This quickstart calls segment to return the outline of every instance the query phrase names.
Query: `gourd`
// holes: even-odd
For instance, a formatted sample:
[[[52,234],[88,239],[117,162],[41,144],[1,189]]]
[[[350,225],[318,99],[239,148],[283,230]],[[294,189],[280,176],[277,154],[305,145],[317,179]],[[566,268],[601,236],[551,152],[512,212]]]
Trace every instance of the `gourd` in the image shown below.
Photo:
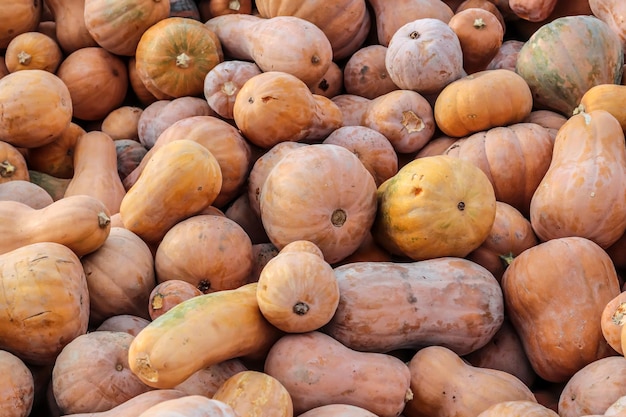
[[[0,350],[0,369],[3,375],[2,383],[0,383],[0,411],[4,417],[26,417],[31,413],[34,402],[34,393],[35,389],[33,376],[30,370],[22,360],[13,354],[4,350]]]
[[[13,72],[26,69],[40,69],[55,73],[63,58],[63,55],[59,45],[55,40],[44,34],[39,32],[25,32],[14,37],[6,48],[5,55],[5,62],[9,72]]]

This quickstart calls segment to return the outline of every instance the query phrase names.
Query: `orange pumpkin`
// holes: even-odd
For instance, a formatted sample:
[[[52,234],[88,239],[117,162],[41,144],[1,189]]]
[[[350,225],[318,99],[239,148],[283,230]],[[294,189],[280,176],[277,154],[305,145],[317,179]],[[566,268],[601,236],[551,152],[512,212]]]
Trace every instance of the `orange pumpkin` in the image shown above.
[[[224,61],[220,63],[208,72],[204,80],[203,93],[210,107],[221,117],[225,119],[233,119],[233,109],[236,96],[243,84],[250,78],[261,73],[259,67],[253,62],[237,60],[233,60]]]
[[[106,115],[101,124],[101,131],[109,135],[114,140],[120,140],[127,139],[138,140],[138,123],[143,111],[141,107],[125,105],[113,110]]]
[[[624,352],[622,346],[622,331],[623,326],[626,321],[626,292],[622,291],[607,303],[604,308],[601,317],[600,322],[603,335],[609,345],[618,353],[624,355]]]
[[[509,8],[520,18],[533,22],[541,22],[547,19],[556,6],[557,0],[509,0]]]
[[[202,294],[202,292],[194,285],[186,281],[174,279],[170,279],[157,284],[152,290],[149,297],[148,311],[151,319],[153,320],[160,316],[179,303],[188,299]]]
[[[360,126],[363,116],[368,108],[369,104],[371,103],[370,99],[354,94],[346,94],[337,95],[330,100],[337,105],[341,113],[343,121],[343,126]]]
[[[5,51],[5,62],[9,72],[13,72],[26,69],[40,69],[55,73],[63,58],[63,55],[59,45],[55,40],[44,34],[39,32],[27,32],[19,35],[12,39]]]
[[[71,179],[74,173],[74,151],[78,138],[86,133],[85,129],[75,122],[70,122],[69,126],[57,137],[50,143],[34,148],[30,148],[26,157],[29,168],[36,171],[61,179]]]
[[[221,401],[208,398],[202,395],[191,395],[161,402],[147,409],[140,414],[140,417],[167,417],[183,412],[185,416],[194,417],[216,416],[225,417],[239,417],[232,407]]]
[[[46,0],[45,4],[54,17],[55,27],[55,36],[65,54],[68,55],[81,48],[99,46],[87,29],[85,23],[84,12],[85,0]]]
[[[0,21],[0,49],[5,49],[13,38],[23,33],[35,30],[41,19],[42,7],[42,2],[39,1],[23,0],[9,2],[3,5],[3,12]]]
[[[9,200],[21,202],[35,209],[42,208],[52,203],[53,201],[52,197],[41,187],[34,183],[27,180],[15,180],[0,184],[0,200]]]
[[[600,84],[592,87],[584,93],[580,101],[580,105],[574,110],[574,115],[583,112],[588,113],[600,109],[607,111],[617,119],[620,123],[622,130],[626,131],[626,98],[625,100],[626,85],[614,84]]]
[[[29,181],[29,174],[26,160],[23,154],[14,146],[4,141],[0,141],[0,184],[12,181],[18,180]]]
[[[4,350],[0,350],[0,370],[3,374],[3,378],[0,384],[0,411],[3,416],[12,417],[25,417],[29,415],[33,409],[35,385],[33,375],[30,370],[22,360],[13,354]]]
[[[357,95],[370,99],[372,99],[397,89],[398,88],[391,79],[385,65],[385,56],[388,49],[384,46],[377,44],[364,46],[353,53],[349,58],[345,65],[343,72],[343,82],[346,93]]]

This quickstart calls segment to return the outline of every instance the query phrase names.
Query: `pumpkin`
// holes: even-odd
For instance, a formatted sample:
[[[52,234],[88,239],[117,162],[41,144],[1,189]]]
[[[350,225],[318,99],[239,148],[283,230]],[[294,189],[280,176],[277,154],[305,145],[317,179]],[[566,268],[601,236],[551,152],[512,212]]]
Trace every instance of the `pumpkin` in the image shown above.
[[[155,266],[157,282],[161,283],[171,279],[176,279],[186,281],[192,284],[203,293],[219,291],[237,288],[246,283],[252,267],[252,245],[249,237],[242,227],[232,220],[224,216],[204,215],[196,215],[180,221],[169,229],[159,244],[155,256]],[[196,257],[199,252],[202,257]]]
[[[74,174],[74,151],[78,138],[86,133],[85,129],[75,122],[71,122],[52,142],[34,148],[30,148],[26,157],[29,169],[37,171],[61,179],[71,179]]]
[[[341,113],[343,121],[343,126],[360,126],[363,116],[368,108],[369,104],[371,103],[370,99],[354,94],[346,94],[337,95],[330,100],[337,105]]]
[[[411,378],[410,388],[413,393],[413,399],[408,402],[403,412],[406,417],[441,417],[451,415],[462,417],[476,416],[493,405],[504,401],[521,400],[536,402],[533,394],[530,389],[516,377],[506,372],[498,370],[473,366],[467,363],[450,349],[442,346],[428,346],[416,352],[408,362]],[[432,376],[424,379],[425,375]]]
[[[223,402],[205,397],[201,395],[192,395],[161,402],[143,411],[138,417],[232,417],[238,417],[233,408]]]
[[[345,147],[354,153],[373,177],[377,186],[397,173],[398,167],[398,156],[390,141],[381,133],[371,128],[363,126],[343,126],[333,131],[322,143],[333,144]]]
[[[531,364],[538,376],[550,382],[565,382],[586,365],[614,352],[603,337],[600,320],[603,311],[607,303],[620,293],[620,288],[615,269],[608,254],[598,245],[583,237],[564,237],[549,240],[526,250],[512,260],[501,279],[507,314],[518,333]],[[563,281],[565,264],[568,279]],[[576,294],[572,298],[566,294]]]
[[[55,40],[44,34],[39,32],[25,32],[14,37],[6,48],[5,55],[5,62],[9,72],[13,72],[26,69],[40,69],[55,73],[63,58],[63,54],[58,44]]]
[[[289,334],[278,339],[268,352],[263,371],[278,380],[287,390],[292,398],[295,415],[299,415],[316,407],[338,403],[352,405],[364,408],[380,417],[390,417],[399,415],[403,409],[407,400],[413,397],[409,388],[410,374],[407,365],[394,356],[384,354],[352,350],[326,334],[316,331],[298,334]]]
[[[471,8],[478,8],[486,10],[492,13],[497,18],[501,25],[504,31],[506,32],[506,22],[504,18],[503,13],[500,9],[499,2],[498,0],[462,0],[455,9],[453,7],[455,14],[461,11]]]
[[[499,284],[487,270],[477,264],[462,258],[443,257],[424,261],[410,262],[358,262],[339,266],[334,269],[340,295],[336,313],[324,331],[347,347],[361,351],[370,351],[384,353],[402,349],[416,349],[431,345],[446,346],[461,355],[467,354],[487,344],[502,324],[504,313],[504,304]],[[385,303],[376,302],[377,299],[386,299]]]
[[[196,142],[186,139],[182,139],[166,144],[151,156],[139,178],[123,197],[120,207],[120,214],[125,227],[149,243],[158,243],[172,226],[181,220],[194,214],[213,203],[221,188],[222,180],[221,170],[217,161],[210,151]]]
[[[231,377],[248,369],[241,359],[236,358],[227,360],[211,365],[196,372],[180,384],[176,385],[175,389],[183,391],[188,395],[203,395],[207,397],[212,398],[219,388]]]
[[[503,7],[499,5],[499,8],[504,11],[506,7],[509,11],[503,12],[510,17],[510,28],[516,32],[521,39],[528,40],[532,34],[538,30],[542,26],[559,18],[569,16],[585,15],[589,16],[593,14],[588,0],[577,0],[563,1],[557,0],[554,9],[547,18],[539,22],[532,22],[528,20],[520,18],[507,5]],[[502,3],[508,0],[496,0],[497,2]]]
[[[450,148],[460,138],[456,138],[445,135],[439,135],[434,137],[423,147],[414,155],[414,159],[421,158],[427,156],[431,156],[444,154],[448,148]]]
[[[18,0],[3,5],[3,13],[0,19],[0,49],[6,49],[11,40],[20,34],[35,30],[41,19],[42,7],[42,2],[37,0],[33,1],[29,0]]]
[[[102,121],[100,129],[103,132],[107,134],[114,140],[121,140],[125,139],[138,140],[138,123],[143,111],[141,107],[127,105],[123,105],[113,110],[106,115]]]
[[[559,0],[509,0],[509,6],[512,12],[520,18],[533,22],[543,22],[548,18],[553,11],[558,1]]]
[[[473,164],[481,169],[488,177],[494,189],[496,199],[511,205],[525,216],[529,214],[531,202],[535,192],[551,164],[553,149],[553,140],[548,130],[536,124],[526,123],[517,123],[502,127],[496,127],[483,131],[475,133],[452,144],[443,154],[460,158]]]
[[[233,117],[236,125],[241,131],[244,137],[256,146],[267,149],[278,143],[286,141],[313,141],[322,139],[334,130],[342,125],[342,116],[338,107],[328,98],[312,93],[304,82],[292,75],[285,72],[269,71],[254,76],[247,80],[241,87],[235,99],[233,110]]]
[[[151,93],[140,78],[136,68],[136,60],[135,56],[131,56],[133,57],[128,58],[127,64],[127,68],[129,79],[129,84],[132,91],[132,96],[144,107],[149,105],[158,100],[153,93]]]
[[[335,61],[331,61],[327,71],[321,79],[309,86],[312,93],[326,97],[331,98],[343,91],[343,70]]]
[[[0,184],[0,200],[9,200],[21,202],[35,209],[40,209],[52,203],[53,201],[52,197],[41,187],[27,180],[13,180]]]
[[[487,70],[500,69],[506,69],[514,72],[518,54],[524,44],[523,41],[515,39],[505,39],[502,43],[497,52],[490,62],[488,63],[486,68]]]
[[[149,296],[148,311],[151,321],[162,315],[173,307],[188,299],[203,294],[198,288],[189,282],[177,279],[169,279],[157,284],[152,290]]]
[[[401,89],[413,90],[423,94],[436,94],[451,82],[463,77],[463,54],[461,44],[457,35],[447,23],[437,18],[421,18],[407,23],[398,28],[389,42],[385,59],[385,65],[392,81]]]
[[[626,48],[626,26],[622,18],[626,10],[624,3],[622,2],[611,0],[590,0],[589,3],[593,15],[605,22],[619,37],[624,48]]]
[[[605,249],[619,239],[626,228],[626,187],[626,148],[624,144],[624,134],[619,122],[611,114],[604,110],[597,110],[589,113],[583,113],[570,117],[557,133],[550,165],[532,197],[530,207],[530,221],[538,237],[542,240],[567,236],[580,236],[590,239]],[[576,208],[572,211],[565,210],[565,205]],[[580,219],[579,212],[587,213]]]
[[[212,397],[215,400],[221,401],[231,406],[238,416],[253,415],[259,417],[293,417],[293,403],[289,393],[285,387],[275,378],[263,372],[251,370],[245,370],[234,375],[227,379],[218,389]]]
[[[252,0],[198,0],[198,5],[201,16],[201,20],[205,22],[211,18],[211,17],[218,16],[225,14],[252,14]]]
[[[94,251],[102,245],[110,233],[110,213],[104,204],[94,197],[85,195],[77,195],[65,197],[49,205],[39,209],[34,209],[23,203],[15,201],[0,201],[0,233],[4,238],[0,243],[0,255],[27,245],[38,242],[54,242],[62,244],[81,256]]]
[[[29,176],[27,162],[23,154],[14,146],[8,143],[9,142],[0,141],[0,184],[16,180],[29,181]]]
[[[390,252],[416,260],[422,260],[444,256],[453,256],[464,257],[477,248],[486,239],[493,225],[496,210],[494,189],[485,173],[471,162],[445,155],[437,155],[412,160],[401,168],[398,173],[379,186],[377,194],[378,208],[373,228],[374,240]]]
[[[493,417],[507,415],[523,415],[529,417],[558,417],[559,415],[553,410],[534,401],[528,400],[514,400],[510,401],[505,401],[492,405],[480,413],[477,417]]]
[[[117,171],[119,176],[122,181],[133,171],[137,168],[146,155],[148,151],[140,142],[130,139],[119,139],[114,141],[116,151],[117,165]]]
[[[66,84],[70,94],[74,117],[83,120],[101,120],[113,110],[121,105],[126,95],[128,87],[128,77],[125,63],[119,56],[115,55],[100,47],[86,47],[73,52],[62,61],[56,73],[59,78]]]
[[[583,112],[589,113],[595,110],[605,110],[615,117],[620,123],[622,130],[626,131],[626,85],[616,84],[600,84],[592,87],[585,92],[581,98],[579,106],[575,108],[573,114],[577,114]]]
[[[461,137],[495,127],[499,127],[521,122],[531,112],[533,104],[531,90],[522,77],[511,71],[503,69],[481,71],[467,76],[448,84],[437,97],[434,106],[434,114],[437,125],[447,136]],[[491,101],[485,94],[494,94],[501,97],[508,97],[505,103],[498,101]]]
[[[82,48],[99,46],[93,38],[86,27],[84,15],[85,4],[85,0],[46,0],[45,4],[54,17],[55,27],[55,35],[56,39],[64,53],[68,55],[77,50]]]
[[[44,189],[52,198],[54,202],[61,199],[64,197],[65,190],[69,183],[70,179],[58,178],[45,173],[33,170],[29,170],[30,181]]]
[[[140,39],[144,32],[154,24],[170,16],[170,0],[118,1],[113,3],[103,0],[85,0],[84,7],[84,14],[85,26],[92,37],[103,48],[116,55],[130,56],[134,55]]]
[[[368,0],[376,17],[376,36],[380,45],[388,46],[393,36],[403,25],[416,20],[424,18],[432,18],[440,20],[446,24],[450,20],[454,13],[452,8],[443,1],[421,0],[403,0],[391,2],[383,0]]]
[[[608,344],[618,353],[623,355],[624,353],[622,346],[622,330],[623,326],[626,321],[626,292],[621,292],[610,300],[603,309],[600,321],[602,333]]]
[[[233,200],[224,211],[225,216],[239,224],[248,235],[252,243],[253,244],[266,242],[270,242],[260,218],[252,209],[247,191],[245,189],[240,195]]]
[[[533,110],[524,120],[524,122],[533,123],[539,124],[548,130],[552,138],[553,142],[559,129],[567,120],[569,118],[557,112],[549,110]]]
[[[611,356],[593,361],[578,371],[565,383],[558,400],[558,412],[561,417],[571,417],[587,415],[603,415],[611,405],[626,393],[626,359],[621,356]]]
[[[242,14],[227,14],[210,18],[205,25],[216,34],[220,41],[226,55],[233,59],[252,61],[264,72],[275,71],[287,73],[299,79],[307,85],[312,85],[321,79],[325,74],[333,57],[332,47],[328,39],[322,30],[310,21],[294,16],[280,16],[265,18],[256,15]]]
[[[52,373],[52,387],[57,404],[64,414],[106,411],[152,389],[140,381],[130,370],[128,366],[128,348],[134,336],[124,332],[96,331],[78,336],[65,346],[56,359]],[[84,395],[86,389],[91,388],[91,395]],[[107,381],[106,385],[102,386],[102,379]]]
[[[118,314],[110,317],[106,319],[98,326],[93,331],[101,331],[124,332],[133,336],[137,335],[139,331],[149,324],[150,320],[140,317],[128,314]]]
[[[272,168],[264,182],[260,197],[260,209],[262,222],[269,238],[278,249],[295,240],[308,240],[316,244],[322,250],[325,260],[331,264],[339,261],[354,252],[359,246],[369,231],[376,213],[376,186],[373,178],[357,157],[344,147],[330,144],[314,144],[293,149]]]
[[[292,333],[301,333],[320,329],[329,322],[335,313],[339,300],[339,287],[332,267],[318,254],[290,249],[287,253],[282,251],[264,266],[258,280],[257,295],[257,301],[262,314],[272,325],[285,332]]]
[[[63,348],[75,338],[87,331],[89,311],[89,299],[85,274],[79,259],[67,246],[52,242],[43,242],[25,245],[0,255],[0,275],[4,290],[0,296],[0,349],[7,350],[29,364],[44,365],[52,365]]]
[[[0,350],[0,369],[3,375],[3,380],[0,384],[0,411],[4,417],[27,417],[31,413],[34,402],[34,393],[35,389],[33,376],[30,370],[22,360],[13,354],[4,350]]]
[[[535,32],[520,50],[516,64],[516,72],[525,79],[531,90],[535,107],[557,111],[568,116],[577,107],[583,94],[594,85],[611,83],[619,84],[622,76],[624,60],[621,41],[615,32],[603,21],[593,16],[576,15],[558,18],[544,25]]]
[[[418,151],[432,138],[436,127],[432,107],[425,97],[415,91],[403,89],[398,89],[374,98],[369,104],[362,117],[361,124],[379,132],[385,136],[391,144],[396,152],[406,154]]]
[[[90,323],[95,326],[110,317],[121,314],[129,314],[146,319],[150,318],[147,307],[150,294],[155,285],[154,260],[149,247],[136,235],[130,231],[119,227],[112,227],[108,237],[99,249],[85,256],[81,260],[87,278],[90,300]]]
[[[72,101],[69,89],[62,79],[48,71],[35,69],[27,71],[18,71],[0,78],[0,100],[3,104],[2,113],[0,120],[0,140],[7,142],[17,147],[31,148],[45,145],[51,142],[63,132],[70,124],[73,112]]]
[[[212,69],[207,74],[204,79],[203,92],[208,104],[216,114],[225,119],[233,120],[233,109],[236,96],[243,84],[250,78],[261,73],[259,67],[253,62],[237,60],[233,59],[219,63]]]
[[[137,416],[144,411],[157,404],[164,401],[180,398],[186,396],[185,392],[175,389],[161,389],[148,391],[137,395],[118,405],[106,411],[72,414],[66,415],[66,417],[130,417]]]
[[[176,386],[199,370],[222,361],[242,357],[264,356],[280,335],[279,331],[267,322],[260,312],[256,298],[257,283],[251,283],[232,290],[225,290],[201,295],[184,301],[153,321],[138,334],[131,344],[129,352],[129,363],[132,370],[144,383],[157,388],[164,388]],[[210,333],[201,329],[211,328]]]
[[[90,131],[79,137],[76,141],[74,148],[73,163],[74,173],[65,191],[64,197],[81,194],[90,195],[103,202],[111,215],[119,212],[120,204],[126,193],[118,172],[117,153],[114,142],[110,136],[101,131]]]
[[[469,8],[460,11],[456,11],[448,23],[459,39],[463,55],[463,68],[469,74],[484,70],[495,56],[503,42],[504,34],[504,28],[496,16],[491,12],[482,8]]]
[[[376,415],[361,407],[347,404],[329,404],[313,408],[299,415],[299,417],[377,417]]]
[[[253,267],[250,275],[248,281],[250,283],[258,282],[262,270],[267,263],[280,252],[273,244],[269,242],[264,243],[258,243],[253,245]]]
[[[385,59],[387,48],[382,45],[376,44],[364,46],[355,51],[349,58],[344,66],[343,75],[343,82],[346,94],[358,95],[370,99],[372,99],[397,89],[398,88],[391,79],[385,65]]]
[[[494,222],[492,228],[487,237],[479,247],[467,255],[466,258],[484,267],[490,271],[499,282],[505,270],[512,259],[527,249],[537,245],[539,241],[534,232],[530,221],[518,210],[512,206],[501,201],[496,201],[496,212]]]
[[[223,61],[222,47],[215,33],[205,25],[195,20],[181,17],[169,17],[159,21],[148,28],[141,37],[137,45],[135,52],[137,74],[147,90],[160,99],[176,98],[186,96],[195,96],[202,93],[204,79],[206,75],[214,66]]]

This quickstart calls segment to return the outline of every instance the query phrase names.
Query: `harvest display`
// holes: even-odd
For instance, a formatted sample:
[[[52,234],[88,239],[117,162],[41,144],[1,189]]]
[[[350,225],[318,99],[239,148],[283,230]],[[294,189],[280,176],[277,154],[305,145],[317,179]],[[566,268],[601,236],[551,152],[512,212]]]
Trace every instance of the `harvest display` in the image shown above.
[[[626,1],[617,0],[0,0],[0,417],[626,417]]]

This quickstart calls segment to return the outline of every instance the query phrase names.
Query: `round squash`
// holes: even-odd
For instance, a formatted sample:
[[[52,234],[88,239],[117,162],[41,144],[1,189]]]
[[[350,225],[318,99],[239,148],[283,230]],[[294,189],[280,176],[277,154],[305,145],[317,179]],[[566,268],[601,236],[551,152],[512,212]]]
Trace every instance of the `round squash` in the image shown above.
[[[2,17],[0,17],[0,49],[5,49],[13,38],[22,33],[33,31],[36,29],[41,19],[41,15],[43,6],[43,2],[38,0],[19,0],[4,2],[3,7]]]
[[[34,395],[35,387],[33,375],[30,370],[22,360],[13,354],[4,350],[0,350],[0,370],[3,376],[0,386],[0,412],[3,416],[10,417],[26,417],[30,415],[34,402]]]
[[[40,32],[28,32],[18,35],[12,39],[5,51],[5,62],[9,72],[13,72],[26,69],[40,69],[55,73],[63,58],[63,54],[59,45],[54,39]]]
[[[163,314],[179,303],[188,299],[202,294],[202,292],[194,285],[186,281],[174,279],[170,279],[157,284],[150,293],[149,299],[148,310],[151,320],[155,319]]]

